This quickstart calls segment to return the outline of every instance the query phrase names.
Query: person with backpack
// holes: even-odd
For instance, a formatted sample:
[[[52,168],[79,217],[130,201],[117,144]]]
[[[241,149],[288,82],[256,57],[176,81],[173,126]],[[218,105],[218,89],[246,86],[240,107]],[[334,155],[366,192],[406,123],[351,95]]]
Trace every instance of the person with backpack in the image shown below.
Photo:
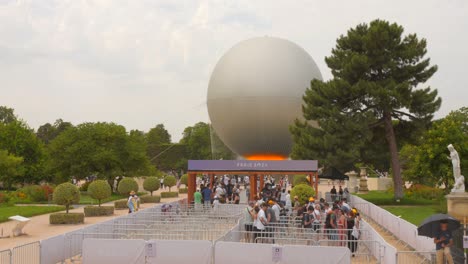
[[[312,239],[312,235],[314,231],[312,227],[312,224],[314,220],[313,212],[314,210],[313,206],[308,206],[307,209],[307,211],[303,213],[303,220],[302,218],[303,228],[304,228],[306,237],[304,237],[308,240],[307,243],[309,246],[311,243],[310,239]]]
[[[333,205],[333,207],[331,211],[327,214],[325,222],[325,227],[329,236],[329,240],[335,241],[338,240],[337,225],[337,217],[339,208],[337,205]]]

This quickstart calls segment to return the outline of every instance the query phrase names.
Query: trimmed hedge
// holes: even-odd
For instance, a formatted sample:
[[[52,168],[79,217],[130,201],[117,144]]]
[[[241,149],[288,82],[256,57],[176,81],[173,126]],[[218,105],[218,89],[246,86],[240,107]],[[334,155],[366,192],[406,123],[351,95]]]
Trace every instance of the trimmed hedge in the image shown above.
[[[171,198],[178,197],[178,194],[180,193],[176,192],[161,192],[161,198]]]
[[[160,196],[155,196],[143,195],[145,196],[141,196],[140,199],[141,203],[159,203],[161,198]]]
[[[120,209],[128,209],[127,202],[127,200],[117,200],[119,201],[115,201],[114,204],[115,209],[119,210]]]
[[[49,215],[49,223],[52,224],[79,224],[84,223],[84,219],[85,215],[84,213],[54,213]]]
[[[86,217],[101,216],[106,216],[113,215],[114,213],[114,206],[87,206],[85,207],[84,208],[84,213]]]
[[[188,188],[179,188],[179,191],[177,191],[181,194],[189,193],[188,192]]]

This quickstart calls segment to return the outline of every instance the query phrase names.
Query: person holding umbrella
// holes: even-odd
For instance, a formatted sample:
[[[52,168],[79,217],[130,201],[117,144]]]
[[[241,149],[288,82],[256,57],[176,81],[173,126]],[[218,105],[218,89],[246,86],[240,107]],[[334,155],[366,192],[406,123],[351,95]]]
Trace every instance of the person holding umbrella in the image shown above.
[[[448,221],[446,220],[441,220],[440,223],[440,231],[436,233],[436,234],[434,238],[434,242],[436,245],[436,263],[439,264],[443,264],[444,262],[444,255],[447,260],[447,264],[454,264],[453,259],[451,253],[450,248],[453,244],[453,240],[451,232],[448,229]]]
[[[433,238],[436,245],[436,263],[444,264],[444,255],[448,264],[452,264],[454,263],[450,247],[454,245],[452,234],[454,231],[460,228],[460,222],[452,216],[445,214],[435,214],[423,220],[421,224],[418,228],[418,235]]]

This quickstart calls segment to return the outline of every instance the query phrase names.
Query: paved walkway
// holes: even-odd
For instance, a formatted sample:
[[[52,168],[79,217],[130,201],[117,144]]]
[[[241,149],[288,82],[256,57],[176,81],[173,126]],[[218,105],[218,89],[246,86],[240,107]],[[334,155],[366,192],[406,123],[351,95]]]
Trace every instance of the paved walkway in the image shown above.
[[[49,214],[40,215],[38,216],[30,217],[31,221],[24,228],[25,235],[17,237],[0,239],[0,250],[10,249],[17,246],[45,239],[50,237],[68,232],[82,228],[96,223],[103,222],[122,215],[128,214],[128,210],[115,210],[113,216],[97,217],[85,217],[85,224],[67,225],[49,225]],[[8,234],[14,225],[15,222],[9,221],[0,224],[0,233],[3,229],[4,234]],[[179,194],[179,197],[175,198],[165,198],[161,200],[163,203],[176,201],[181,199],[186,198],[186,194]],[[156,204],[151,203],[144,204],[141,204],[141,209],[149,208]],[[83,206],[75,209],[70,210],[70,212],[83,212]],[[103,205],[113,205],[114,202],[104,203]],[[159,195],[161,191],[153,193]]]

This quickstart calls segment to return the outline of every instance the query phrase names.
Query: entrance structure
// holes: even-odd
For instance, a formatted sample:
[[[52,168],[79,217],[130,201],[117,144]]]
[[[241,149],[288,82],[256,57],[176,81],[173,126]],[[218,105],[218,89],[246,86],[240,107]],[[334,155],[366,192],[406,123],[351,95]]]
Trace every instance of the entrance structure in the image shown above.
[[[188,160],[188,202],[191,203],[194,198],[193,196],[196,189],[196,174],[207,174],[210,178],[210,189],[213,185],[215,175],[224,175],[226,174],[235,175],[239,174],[244,175],[249,175],[250,183],[250,201],[257,195],[257,179],[259,178],[261,188],[264,184],[264,175],[280,174],[281,175],[291,175],[304,174],[309,175],[310,185],[315,189],[315,193],[318,194],[318,160],[276,160],[272,161],[260,160]]]

